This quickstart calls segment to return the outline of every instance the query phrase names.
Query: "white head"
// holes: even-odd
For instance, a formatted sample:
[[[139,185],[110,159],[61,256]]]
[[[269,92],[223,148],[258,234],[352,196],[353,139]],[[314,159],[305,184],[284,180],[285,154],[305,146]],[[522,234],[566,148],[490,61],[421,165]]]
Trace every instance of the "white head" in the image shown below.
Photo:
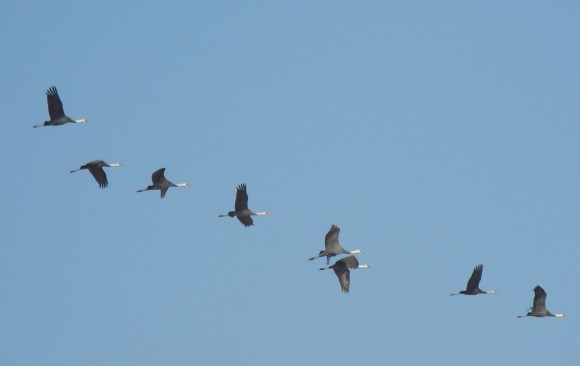
[[[493,290],[484,291],[488,294],[496,294],[496,291],[494,290]]]
[[[175,185],[178,187],[187,187],[191,186],[187,183],[179,183]]]
[[[359,265],[358,268],[364,268],[369,269],[370,267],[370,265],[366,264],[362,264],[364,265]]]
[[[76,123],[85,123],[90,122],[88,121],[90,120],[86,119],[82,118],[84,119],[75,120]]]
[[[351,251],[348,253],[353,254],[363,254],[365,253],[361,250],[358,249],[356,250]]]
[[[555,317],[564,318],[565,316],[565,314],[554,314]]]
[[[266,212],[256,212],[255,215],[260,216],[267,216],[270,215]]]
[[[124,165],[121,163],[108,163],[108,166],[111,167],[119,167]]]

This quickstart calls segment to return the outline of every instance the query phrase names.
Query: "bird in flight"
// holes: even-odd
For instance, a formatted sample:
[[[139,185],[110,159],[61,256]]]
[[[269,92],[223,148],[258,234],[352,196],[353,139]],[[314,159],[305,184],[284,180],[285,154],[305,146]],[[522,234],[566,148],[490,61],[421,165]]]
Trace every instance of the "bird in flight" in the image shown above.
[[[89,120],[83,118],[83,119],[74,120],[67,116],[65,114],[62,103],[58,94],[56,87],[53,86],[48,89],[46,93],[47,97],[48,108],[50,120],[46,121],[41,125],[37,125],[33,126],[34,128],[46,126],[58,126],[63,125],[67,123],[85,123]]]
[[[351,255],[338,260],[332,265],[328,267],[320,268],[322,270],[333,269],[337,277],[338,277],[341,288],[344,293],[348,293],[350,288],[350,269],[365,268],[370,268],[370,265],[360,265],[357,259],[354,255]]]
[[[553,314],[548,311],[546,307],[545,302],[547,297],[547,293],[545,292],[543,288],[538,285],[533,290],[535,294],[532,307],[526,315],[521,315],[517,317],[519,318],[532,316],[535,317],[544,317],[548,316],[553,317],[558,317],[562,318],[565,317],[565,314]]]
[[[103,167],[118,167],[123,165],[120,163],[107,163],[102,160],[95,160],[81,166],[80,168],[75,170],[71,170],[70,173],[73,173],[80,170],[88,169],[89,171],[97,182],[100,188],[105,188],[108,186],[108,182],[106,174]]]
[[[248,197],[246,189],[246,184],[242,183],[237,188],[235,203],[235,211],[230,211],[226,214],[219,215],[219,217],[237,217],[240,222],[246,227],[252,226],[253,222],[252,215],[261,216],[268,216],[268,212],[254,212],[248,208]]]
[[[467,284],[466,290],[463,290],[458,293],[450,294],[450,296],[453,296],[461,294],[467,295],[488,294],[495,294],[496,292],[495,290],[491,290],[485,291],[480,289],[479,286],[482,276],[483,269],[483,265],[480,264],[474,268],[473,272]]]
[[[320,251],[318,255],[313,257],[309,258],[309,260],[314,260],[314,259],[326,256],[326,264],[328,265],[331,257],[341,254],[360,254],[364,253],[360,250],[349,251],[345,249],[340,245],[339,241],[339,237],[340,229],[336,225],[332,225],[325,237],[325,250]]]
[[[186,183],[179,183],[175,184],[165,178],[164,174],[165,168],[160,168],[152,174],[152,182],[153,184],[143,189],[136,191],[141,192],[149,190],[160,190],[160,195],[163,199],[169,187],[187,187],[190,185]]]

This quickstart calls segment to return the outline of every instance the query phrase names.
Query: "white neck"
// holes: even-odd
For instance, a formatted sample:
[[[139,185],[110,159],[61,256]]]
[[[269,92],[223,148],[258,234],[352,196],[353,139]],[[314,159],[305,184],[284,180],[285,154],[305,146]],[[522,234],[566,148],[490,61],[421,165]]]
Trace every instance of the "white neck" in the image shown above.
[[[359,265],[358,268],[366,268],[366,269],[370,268],[370,265],[366,264],[362,265]]]
[[[180,187],[189,187],[189,184],[185,183],[178,183],[176,184],[175,185],[175,186]]]
[[[356,250],[351,251],[348,253],[353,254],[362,254],[364,253],[360,250],[358,249]]]
[[[485,291],[485,293],[490,294],[496,294],[496,291],[494,290],[487,290],[489,291]]]
[[[554,314],[555,318],[556,317],[564,318],[565,316],[565,314]]]
[[[75,120],[76,123],[84,123],[89,122],[88,119],[86,119],[82,118],[84,119]]]

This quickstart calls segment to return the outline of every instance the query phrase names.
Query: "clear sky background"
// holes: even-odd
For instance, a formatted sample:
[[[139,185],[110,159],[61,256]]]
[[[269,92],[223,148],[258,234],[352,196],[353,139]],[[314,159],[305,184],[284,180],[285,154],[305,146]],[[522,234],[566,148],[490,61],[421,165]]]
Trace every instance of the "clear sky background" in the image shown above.
[[[527,1],[500,1],[169,1],[19,1],[0,4],[0,97],[3,107],[1,244],[0,251],[0,365],[311,365],[332,364],[453,365],[579,365],[580,295],[578,282],[580,247],[580,71],[580,4],[575,1]],[[324,236],[332,224],[340,226],[343,247],[366,251],[358,260],[373,267],[351,273],[351,294],[343,294],[334,273],[317,271],[325,260],[306,261],[323,248]],[[45,90],[56,85],[68,116],[89,119],[89,124],[31,129],[48,118]],[[236,186],[246,182],[252,209],[271,213],[246,229],[236,219],[216,217],[233,208]],[[539,284],[548,292],[548,310],[569,315],[564,319],[515,318],[532,305],[533,287]],[[94,158],[126,165],[106,170],[110,186],[102,191],[87,171],[67,173]],[[151,173],[162,166],[171,181],[191,183],[189,188],[171,188],[162,201],[158,192],[134,193],[150,183]],[[485,264],[481,288],[498,290],[498,295],[447,296],[464,288],[474,266]]]

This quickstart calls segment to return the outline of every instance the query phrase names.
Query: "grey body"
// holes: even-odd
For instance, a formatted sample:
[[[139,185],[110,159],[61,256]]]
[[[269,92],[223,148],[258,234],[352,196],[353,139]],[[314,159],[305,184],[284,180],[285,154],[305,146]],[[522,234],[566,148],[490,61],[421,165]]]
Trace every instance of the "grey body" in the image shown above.
[[[152,182],[153,184],[143,189],[136,191],[141,192],[149,190],[160,190],[160,198],[164,198],[166,194],[169,187],[184,187],[189,185],[186,183],[182,183],[176,184],[166,179],[164,175],[165,168],[160,168],[152,174]]]
[[[65,115],[62,102],[58,94],[56,87],[52,86],[46,92],[48,108],[50,120],[46,121],[41,125],[34,126],[32,127],[51,126],[58,126],[63,125],[67,123],[79,123],[88,122],[86,119],[74,120],[69,117]]]
[[[331,257],[336,256],[342,254],[353,254],[353,252],[362,253],[359,250],[355,251],[350,251],[345,249],[340,245],[339,240],[340,228],[333,224],[325,237],[325,250],[320,251],[318,255],[313,257],[309,258],[309,260],[313,260],[322,257],[326,257],[326,262],[328,266]]]
[[[237,188],[236,193],[236,197],[234,205],[234,211],[229,211],[227,214],[219,215],[219,217],[223,217],[227,216],[232,217],[236,217],[245,227],[249,227],[253,225],[253,220],[251,215],[265,216],[269,215],[265,212],[254,212],[248,208],[248,197],[246,184],[242,183]]]
[[[119,162],[111,165],[102,160],[95,160],[90,162],[83,165],[78,169],[69,172],[72,173],[81,170],[87,169],[92,175],[97,182],[100,188],[104,189],[108,186],[108,182],[106,174],[103,168],[104,167],[116,166],[120,166]]]
[[[357,258],[353,255],[351,255],[338,260],[332,265],[326,268],[320,268],[320,270],[333,269],[333,270],[339,281],[341,289],[344,293],[348,293],[350,289],[350,269],[365,268],[369,268],[369,265],[360,265]]]
[[[564,317],[564,314],[553,314],[547,310],[545,302],[546,302],[547,294],[542,287],[538,285],[533,290],[535,294],[532,307],[530,312],[529,312],[524,316],[518,316],[518,318],[529,316],[538,317]]]

